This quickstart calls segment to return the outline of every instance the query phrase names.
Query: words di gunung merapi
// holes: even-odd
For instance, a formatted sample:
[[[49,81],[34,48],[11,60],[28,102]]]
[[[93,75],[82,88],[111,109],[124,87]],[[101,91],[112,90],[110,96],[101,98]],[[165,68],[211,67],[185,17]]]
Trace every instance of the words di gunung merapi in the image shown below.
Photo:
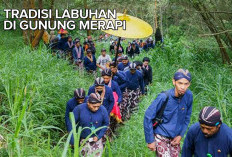
[[[124,31],[126,28],[126,20],[115,20],[117,16],[116,10],[106,10],[106,11],[102,9],[98,10],[84,9],[72,9],[70,10],[66,9],[62,12],[57,9],[53,11],[55,15],[54,14],[55,20],[53,25],[50,19],[52,19],[53,13],[51,9],[24,9],[20,10],[16,9],[4,9],[6,16],[4,22],[4,30],[16,30],[18,25],[22,30],[32,29],[30,30],[42,29],[53,30],[62,28],[72,30],[76,29],[77,25],[79,26],[79,30],[88,30],[86,29],[93,30],[110,30],[108,29],[117,30],[121,27]],[[76,25],[75,19],[80,19]],[[13,19],[20,19],[18,23]],[[97,20],[90,20],[94,17]],[[40,20],[34,20],[35,18]],[[109,20],[103,20],[107,18]],[[85,20],[88,18],[89,20]]]

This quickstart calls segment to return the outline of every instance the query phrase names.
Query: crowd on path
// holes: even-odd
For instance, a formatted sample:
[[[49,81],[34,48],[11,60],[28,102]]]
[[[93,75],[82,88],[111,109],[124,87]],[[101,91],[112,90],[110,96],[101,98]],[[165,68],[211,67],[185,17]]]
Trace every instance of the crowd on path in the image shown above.
[[[109,44],[109,52],[104,48],[101,49],[101,54],[97,59],[95,58],[96,50],[95,44],[91,36],[87,37],[82,45],[79,37],[73,40],[71,36],[66,37],[66,34],[60,34],[59,37],[55,37],[51,41],[52,52],[55,52],[59,56],[66,55],[72,64],[75,64],[79,70],[86,70],[87,72],[96,76],[95,80],[87,93],[83,88],[79,88],[74,91],[74,96],[67,103],[66,108],[65,119],[67,131],[70,133],[73,129],[70,119],[70,113],[74,113],[75,124],[79,127],[85,128],[81,133],[79,142],[75,144],[73,134],[70,141],[71,148],[84,142],[84,146],[81,151],[81,156],[101,156],[107,138],[111,140],[117,128],[126,121],[130,119],[131,115],[139,110],[139,101],[141,97],[147,93],[147,88],[152,82],[152,67],[149,65],[150,61],[150,57],[145,57],[140,61],[131,61],[134,56],[138,55],[142,50],[146,51],[155,48],[155,46],[163,42],[161,38],[159,42],[154,42],[150,37],[144,42],[138,39],[128,42],[128,46],[124,49],[120,44],[118,49],[116,39]],[[193,96],[192,92],[188,89],[191,84],[192,77],[190,73],[187,69],[178,69],[174,74],[172,81],[174,88],[168,90],[159,94],[147,109],[144,116],[144,127],[145,139],[147,146],[151,151],[156,151],[157,157],[179,157],[181,150],[180,143],[185,134],[189,124],[192,112]],[[187,133],[182,150],[181,156],[186,157],[192,157],[193,155],[197,157],[209,156],[216,157],[225,157],[228,155],[232,156],[232,129],[222,122],[220,111],[213,106],[207,106],[202,109],[199,115],[199,122],[192,125]],[[98,68],[101,76],[97,78],[97,72]],[[111,59],[111,55],[117,54],[117,57]]]

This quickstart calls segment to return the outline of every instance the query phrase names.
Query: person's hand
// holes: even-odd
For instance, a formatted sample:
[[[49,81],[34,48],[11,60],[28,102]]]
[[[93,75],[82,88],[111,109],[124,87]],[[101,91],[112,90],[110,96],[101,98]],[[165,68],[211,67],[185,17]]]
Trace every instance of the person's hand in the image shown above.
[[[153,143],[147,144],[147,147],[152,151],[156,151],[156,143],[154,141]]]
[[[111,70],[113,74],[116,74],[117,70],[116,71],[113,67]]]
[[[93,141],[96,142],[98,141],[98,137],[96,135],[94,138],[93,136]]]
[[[182,138],[181,136],[177,136],[171,141],[171,145],[174,146],[179,145]]]

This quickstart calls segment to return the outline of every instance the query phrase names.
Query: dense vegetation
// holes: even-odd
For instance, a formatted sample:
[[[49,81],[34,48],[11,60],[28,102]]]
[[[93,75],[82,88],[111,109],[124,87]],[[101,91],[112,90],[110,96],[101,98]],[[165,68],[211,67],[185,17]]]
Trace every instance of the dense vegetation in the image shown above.
[[[232,83],[230,58],[232,57],[231,18],[231,1],[227,0],[220,1],[212,0],[205,0],[204,2],[199,0],[166,0],[158,1],[156,9],[155,2],[156,0],[139,2],[119,0],[114,1],[110,0],[106,2],[102,1],[80,0],[71,1],[49,0],[50,1],[40,0],[25,0],[21,1],[9,0],[0,0],[0,21],[1,34],[0,45],[0,133],[5,139],[0,145],[0,156],[59,156],[66,151],[65,143],[68,136],[64,124],[64,118],[66,102],[73,96],[73,91],[75,88],[82,87],[86,90],[93,84],[94,77],[85,73],[77,71],[74,66],[67,61],[59,59],[51,55],[42,42],[33,51],[29,46],[25,45],[25,39],[20,31],[2,31],[2,24],[5,14],[1,11],[5,8],[12,8],[21,9],[33,4],[35,8],[58,8],[61,10],[75,8],[89,8],[94,9],[98,8],[117,9],[118,13],[126,9],[130,15],[136,16],[146,21],[153,26],[155,25],[155,17],[158,16],[158,25],[164,35],[164,45],[140,54],[133,60],[140,60],[145,56],[150,56],[154,79],[152,86],[149,87],[148,95],[141,98],[140,106],[138,113],[134,114],[131,119],[117,130],[117,136],[112,143],[106,154],[110,156],[150,156],[155,154],[148,150],[144,139],[143,126],[143,118],[145,110],[161,91],[166,90],[173,87],[171,80],[175,71],[179,68],[187,68],[192,73],[193,79],[190,87],[194,96],[193,111],[191,119],[191,124],[195,123],[198,119],[198,115],[203,106],[215,106],[221,110],[223,121],[232,128]],[[109,42],[96,42],[98,56],[101,48],[104,47],[108,50]],[[79,32],[75,31],[69,31],[74,36],[81,37],[82,43],[86,32]],[[96,31],[91,33],[95,38],[102,32]],[[71,156],[72,151],[68,150],[68,156]],[[127,40],[123,42],[124,48],[127,44]]]
[[[65,129],[64,122],[65,105],[68,99],[72,97],[73,89],[80,87],[84,87],[87,91],[89,86],[93,83],[93,77],[77,71],[65,60],[58,59],[47,52],[46,48],[41,44],[38,50],[32,51],[26,46],[24,46],[20,36],[14,32],[4,32],[0,40],[1,45],[0,50],[2,52],[0,58],[0,76],[1,80],[0,84],[1,98],[0,119],[1,123],[0,127],[0,131],[6,140],[5,144],[7,147],[0,150],[1,156],[60,156],[63,151],[67,136]],[[197,121],[199,111],[203,106],[210,105],[218,107],[222,111],[223,121],[231,127],[232,123],[231,115],[232,113],[232,98],[231,91],[232,87],[231,72],[231,67],[227,65],[222,65],[215,52],[210,50],[204,51],[198,47],[198,43],[195,44],[188,42],[184,36],[179,34],[177,27],[172,27],[169,35],[176,38],[166,37],[164,47],[158,47],[148,52],[144,52],[135,58],[139,60],[144,56],[148,56],[152,59],[151,64],[154,70],[154,81],[147,96],[145,96],[141,99],[139,112],[133,115],[133,117],[121,127],[117,130],[117,137],[111,144],[112,156],[148,156],[152,154],[146,147],[143,130],[143,118],[145,110],[158,93],[172,87],[171,79],[175,70],[182,67],[190,70],[193,76],[193,80],[190,89],[193,91],[194,97],[193,111],[191,120],[191,124]],[[109,43],[102,43],[96,42],[98,53],[100,48],[104,47],[108,48]],[[9,41],[7,38],[14,35]],[[126,40],[123,44],[125,46]]]

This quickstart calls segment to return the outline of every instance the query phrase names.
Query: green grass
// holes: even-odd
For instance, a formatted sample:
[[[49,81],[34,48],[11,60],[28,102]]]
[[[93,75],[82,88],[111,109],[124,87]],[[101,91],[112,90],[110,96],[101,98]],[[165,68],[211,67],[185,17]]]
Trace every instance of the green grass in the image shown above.
[[[1,115],[0,122],[1,122],[0,129],[1,133],[7,141],[8,146],[6,150],[10,156],[58,156],[62,154],[63,146],[67,136],[64,121],[64,116],[66,103],[73,95],[74,88],[84,87],[86,91],[93,83],[93,77],[86,74],[80,74],[69,65],[67,61],[59,60],[55,57],[52,57],[49,53],[45,52],[45,48],[41,46],[37,51],[31,51],[21,43],[21,38],[17,36],[12,40],[8,40],[10,43],[7,42],[7,35],[14,35],[10,33],[3,33],[0,43],[2,45],[0,49],[1,53],[0,60],[0,76],[1,106],[0,111]],[[59,142],[62,137],[63,139]]]
[[[89,86],[93,84],[93,77],[83,73],[79,73],[66,61],[57,59],[46,52],[46,48],[41,44],[37,51],[32,51],[23,45],[21,35],[14,32],[3,32],[1,36],[0,43],[0,101],[1,105],[0,112],[0,132],[6,140],[7,147],[0,149],[0,156],[60,156],[64,155],[71,156],[72,153],[68,146],[67,140],[68,136],[65,129],[64,118],[66,103],[73,95],[74,88],[82,87],[88,90]],[[198,48],[199,45],[187,42],[186,38],[182,37],[166,38],[164,48],[157,48],[151,51],[143,53],[135,58],[135,60],[142,60],[143,56],[148,56],[152,59],[151,64],[153,68],[154,78],[153,83],[150,87],[148,95],[142,98],[140,104],[138,113],[134,114],[130,120],[117,130],[117,137],[110,145],[108,142],[105,156],[150,156],[155,155],[147,149],[144,137],[143,126],[143,119],[145,110],[161,91],[172,88],[172,77],[175,71],[179,68],[188,68],[192,74],[193,78],[190,88],[194,95],[193,111],[191,119],[191,124],[197,121],[199,112],[202,107],[209,105],[218,107],[222,113],[223,121],[231,127],[232,123],[231,115],[232,113],[232,96],[231,92],[232,86],[231,67],[226,65],[222,65],[220,59],[213,50],[205,51]],[[109,46],[107,43],[96,43],[98,55],[102,46],[108,50]],[[121,44],[126,45],[127,41],[125,41]],[[75,155],[78,152],[74,151]],[[8,39],[10,35],[12,38]]]
[[[181,39],[175,40],[166,39],[164,48],[158,48],[147,53],[143,53],[135,59],[141,60],[145,56],[152,58],[151,64],[153,68],[153,74],[154,78],[152,86],[150,87],[148,95],[142,98],[141,102],[139,104],[140,109],[139,109],[138,113],[133,115],[130,121],[126,122],[124,127],[118,128],[119,136],[112,144],[111,148],[114,156],[155,156],[155,154],[146,148],[143,126],[143,122],[144,114],[146,109],[161,91],[173,88],[172,79],[174,72],[179,68],[188,68],[192,74],[193,79],[191,83],[190,90],[192,90],[194,98],[192,115],[190,125],[198,121],[198,116],[201,109],[205,106],[214,106],[221,110],[223,122],[232,127],[232,96],[231,91],[232,87],[231,66],[222,65],[220,58],[216,61],[215,53],[211,51],[202,53],[198,53],[196,48],[192,49],[194,46],[189,43],[187,43],[185,38],[179,38]]]

